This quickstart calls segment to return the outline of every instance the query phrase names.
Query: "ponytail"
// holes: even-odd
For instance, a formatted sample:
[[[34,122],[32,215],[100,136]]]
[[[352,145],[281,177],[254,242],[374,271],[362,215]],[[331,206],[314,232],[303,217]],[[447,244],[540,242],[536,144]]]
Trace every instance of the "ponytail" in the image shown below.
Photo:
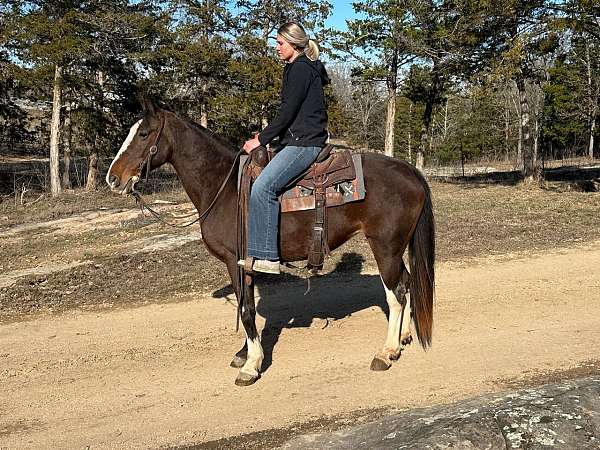
[[[276,33],[295,48],[306,55],[310,59],[314,61],[318,59],[320,52],[318,44],[313,40],[308,38],[308,36],[303,27],[297,23],[293,22],[288,22],[280,27]]]
[[[313,61],[315,61],[319,59],[320,50],[318,45],[314,40],[310,39],[309,39],[307,47],[304,50],[304,52],[309,59]]]

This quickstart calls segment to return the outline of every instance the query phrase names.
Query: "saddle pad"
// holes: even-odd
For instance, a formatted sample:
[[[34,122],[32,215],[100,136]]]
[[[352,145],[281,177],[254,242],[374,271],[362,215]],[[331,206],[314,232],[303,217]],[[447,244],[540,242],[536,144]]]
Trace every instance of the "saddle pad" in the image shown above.
[[[356,175],[355,179],[349,181],[345,181],[326,188],[326,206],[328,207],[341,205],[350,202],[358,201],[364,199],[366,194],[362,166],[362,159],[360,154],[352,154],[352,160]],[[297,211],[315,209],[315,198],[312,190],[298,185],[294,185],[287,188],[285,192],[279,197],[282,213]],[[242,155],[240,161],[240,168],[243,167],[247,155]],[[238,187],[241,177],[241,169],[238,178]]]

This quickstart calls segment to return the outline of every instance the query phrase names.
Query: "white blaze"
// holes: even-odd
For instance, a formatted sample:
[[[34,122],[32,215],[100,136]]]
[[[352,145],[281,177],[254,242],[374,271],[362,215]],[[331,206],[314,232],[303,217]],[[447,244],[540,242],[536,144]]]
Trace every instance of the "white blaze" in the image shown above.
[[[117,154],[113,160],[110,166],[106,176],[106,182],[110,185],[109,181],[109,177],[112,167],[119,158],[128,148],[134,138],[141,123],[143,119],[141,119],[132,126],[128,135]]]

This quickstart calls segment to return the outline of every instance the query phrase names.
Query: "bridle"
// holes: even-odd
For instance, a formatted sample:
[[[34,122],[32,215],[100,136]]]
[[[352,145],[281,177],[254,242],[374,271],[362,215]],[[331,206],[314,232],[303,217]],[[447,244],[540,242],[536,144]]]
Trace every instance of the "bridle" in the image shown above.
[[[203,213],[193,221],[183,225],[168,223],[159,213],[148,206],[141,195],[139,191],[135,190],[135,182],[132,188],[131,195],[136,199],[136,203],[138,204],[143,215],[145,215],[144,208],[157,219],[166,225],[176,228],[185,228],[197,222],[202,221],[207,217],[214,206],[219,196],[224,189],[235,168],[237,162],[239,158],[245,151],[241,148],[236,155],[229,171],[212,201]],[[146,158],[140,162],[138,176],[140,179],[144,168],[144,165],[146,169],[145,181],[147,182],[151,166],[152,158],[158,153],[159,147],[159,143],[165,123],[164,114],[161,118],[161,123],[153,144],[150,149]],[[176,219],[182,219],[194,216],[196,213],[180,216],[171,216]]]
[[[141,178],[144,165],[146,169],[145,181],[148,182],[149,173],[151,169],[151,165],[152,159],[158,152],[158,146],[162,133],[165,124],[165,120],[164,115],[161,115],[161,123],[154,141],[154,143],[150,148],[148,154],[146,158],[140,162],[139,167],[138,177]]]

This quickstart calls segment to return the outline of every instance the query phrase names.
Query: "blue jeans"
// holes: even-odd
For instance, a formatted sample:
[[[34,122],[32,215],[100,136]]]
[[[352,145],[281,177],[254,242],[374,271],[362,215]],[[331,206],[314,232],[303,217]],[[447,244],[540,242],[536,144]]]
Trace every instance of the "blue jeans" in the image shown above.
[[[275,154],[273,158],[263,170],[256,180],[252,187],[249,204],[248,233],[248,255],[257,259],[265,259],[274,261],[279,259],[278,243],[279,221],[279,205],[278,196],[288,184],[302,173],[314,162],[320,151],[321,147],[306,147],[286,146]]]

